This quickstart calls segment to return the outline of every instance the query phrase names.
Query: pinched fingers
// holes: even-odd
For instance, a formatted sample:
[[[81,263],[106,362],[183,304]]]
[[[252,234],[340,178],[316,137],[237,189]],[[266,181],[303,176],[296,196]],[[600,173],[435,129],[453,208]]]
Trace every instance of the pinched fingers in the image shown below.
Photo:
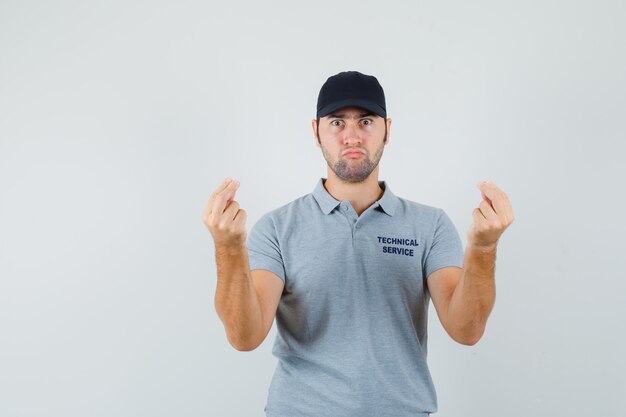
[[[474,222],[475,225],[483,223],[487,221],[487,220],[480,209],[481,208],[474,208],[474,211],[473,209],[472,214]]]
[[[483,247],[491,247],[497,243],[501,235],[513,220],[513,212],[507,195],[494,184],[489,181],[483,181],[476,184],[481,192],[482,200],[477,208],[473,210],[473,223],[468,231],[468,241],[475,245]]]
[[[488,181],[484,181],[477,184],[483,196],[484,201],[486,196],[494,212],[495,212],[504,224],[507,226],[513,221],[514,217],[513,211],[507,194],[499,188],[492,182]]]
[[[236,180],[232,180],[227,183],[219,187],[211,196],[209,200],[208,207],[208,215],[215,215],[213,214],[221,215],[228,204],[234,197],[235,193],[239,186],[240,182]]]
[[[247,218],[246,213],[234,199],[234,197],[239,185],[239,181],[235,180],[230,181],[225,180],[214,192],[209,199],[204,215],[204,222],[211,233],[215,242],[216,246],[240,247],[245,243],[246,235],[246,230],[245,223]]]
[[[212,192],[207,202],[207,204],[203,213],[203,220],[204,218],[205,222],[211,212],[214,199],[217,194],[222,191],[228,186],[232,179],[228,178],[226,178],[214,192]]]
[[[223,212],[223,216],[227,221],[232,222],[237,214],[239,209],[240,209],[240,206],[238,202],[234,200],[230,201],[229,201],[226,208]]]
[[[494,209],[490,203],[489,202],[489,201],[484,200],[482,201],[481,201],[478,208],[481,213],[484,217],[485,219],[490,220],[494,220],[498,218],[498,214],[494,211]]]
[[[233,222],[238,228],[243,228],[245,231],[245,225],[247,218],[247,212],[243,209],[240,208],[236,213]]]

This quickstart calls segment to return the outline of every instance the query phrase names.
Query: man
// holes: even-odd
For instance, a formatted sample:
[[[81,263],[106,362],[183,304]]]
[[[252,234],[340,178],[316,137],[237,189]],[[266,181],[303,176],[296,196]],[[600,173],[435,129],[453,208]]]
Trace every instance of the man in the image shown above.
[[[246,213],[233,198],[240,183],[226,180],[211,196],[203,218],[214,239],[218,276],[215,306],[230,343],[238,350],[249,351],[261,345],[276,318],[278,332],[272,353],[279,359],[269,390],[265,412],[268,417],[323,416],[393,417],[426,416],[437,411],[436,394],[426,361],[428,303],[431,298],[444,329],[458,344],[473,345],[481,338],[495,300],[494,273],[497,241],[514,217],[507,195],[490,182],[478,183],[483,199],[473,213],[474,222],[468,230],[465,254],[455,226],[443,210],[396,197],[387,182],[378,180],[380,159],[389,140],[391,121],[387,116],[383,89],[375,77],[350,70],[329,77],[318,95],[317,116],[312,122],[314,137],[328,164],[327,178],[320,178],[313,191],[262,216],[246,236]]]

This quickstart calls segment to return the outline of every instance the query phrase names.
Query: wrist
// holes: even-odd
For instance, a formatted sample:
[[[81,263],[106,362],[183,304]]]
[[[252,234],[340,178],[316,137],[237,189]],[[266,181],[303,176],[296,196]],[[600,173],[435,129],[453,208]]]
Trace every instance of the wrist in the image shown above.
[[[468,242],[467,248],[466,249],[470,251],[482,253],[489,253],[496,252],[497,248],[497,243],[487,244],[479,244],[472,242]]]
[[[245,243],[221,243],[215,242],[215,248],[216,252],[227,254],[237,254],[247,250],[247,247]]]

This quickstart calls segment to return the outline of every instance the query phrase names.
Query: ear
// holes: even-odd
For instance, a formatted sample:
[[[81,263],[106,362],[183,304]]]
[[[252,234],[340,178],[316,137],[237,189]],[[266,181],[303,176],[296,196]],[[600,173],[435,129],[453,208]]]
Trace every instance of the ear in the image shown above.
[[[387,132],[387,136],[385,144],[386,145],[388,144],[390,140],[390,136],[392,120],[391,118],[387,118],[386,122]]]
[[[319,138],[318,140],[317,133],[317,121],[314,117],[314,119],[312,119],[312,127],[315,144],[318,147],[320,147]]]

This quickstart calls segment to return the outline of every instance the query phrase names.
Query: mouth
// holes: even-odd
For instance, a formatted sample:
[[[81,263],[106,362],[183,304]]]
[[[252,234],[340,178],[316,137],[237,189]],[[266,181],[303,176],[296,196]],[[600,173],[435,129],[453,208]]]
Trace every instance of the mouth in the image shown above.
[[[364,152],[357,150],[346,150],[348,151],[344,151],[343,156],[344,156],[352,158],[357,158],[365,155]]]

